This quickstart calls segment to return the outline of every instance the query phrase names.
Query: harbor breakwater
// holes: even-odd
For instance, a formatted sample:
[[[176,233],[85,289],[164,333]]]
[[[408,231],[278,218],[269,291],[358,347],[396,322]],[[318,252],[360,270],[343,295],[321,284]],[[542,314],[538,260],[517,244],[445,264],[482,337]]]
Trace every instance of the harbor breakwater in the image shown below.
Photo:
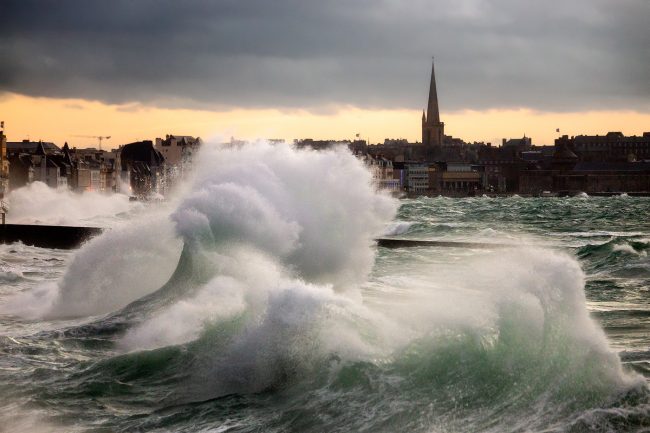
[[[5,244],[20,242],[27,245],[45,248],[64,249],[71,249],[79,247],[83,242],[102,233],[106,229],[99,227],[65,226],[22,224],[5,224],[0,226],[0,243]],[[391,238],[377,238],[377,246],[389,248],[403,248],[423,246],[451,247],[468,248],[501,248],[510,246],[506,244],[448,241],[422,240]]]
[[[4,224],[0,226],[0,243],[7,244],[17,242],[21,242],[26,245],[35,246],[44,248],[67,249],[75,248],[85,241],[103,232],[104,228],[96,227],[62,226],[58,225],[13,224]]]

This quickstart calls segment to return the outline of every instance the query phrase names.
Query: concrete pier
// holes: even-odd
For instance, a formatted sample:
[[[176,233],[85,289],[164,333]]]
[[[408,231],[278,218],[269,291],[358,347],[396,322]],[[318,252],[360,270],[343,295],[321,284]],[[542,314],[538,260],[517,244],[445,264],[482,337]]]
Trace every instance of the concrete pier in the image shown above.
[[[65,249],[77,248],[85,241],[102,233],[105,229],[97,227],[61,226],[18,224],[2,224],[0,228],[0,243],[6,244],[18,242],[28,245],[46,248]],[[389,238],[380,238],[376,240],[378,246],[388,248],[435,247],[476,248],[487,249],[512,247],[513,245],[494,243],[487,243],[456,241],[424,240]]]
[[[513,247],[514,245],[495,243],[487,243],[456,241],[421,240],[410,239],[384,238],[376,239],[378,246],[388,248],[405,248],[429,246],[437,247],[464,248],[477,248],[484,249]]]
[[[84,241],[103,232],[104,228],[94,227],[58,226],[44,225],[16,224],[2,224],[0,227],[0,243],[6,244],[17,242],[22,242],[23,244],[45,248],[66,249],[78,248]]]

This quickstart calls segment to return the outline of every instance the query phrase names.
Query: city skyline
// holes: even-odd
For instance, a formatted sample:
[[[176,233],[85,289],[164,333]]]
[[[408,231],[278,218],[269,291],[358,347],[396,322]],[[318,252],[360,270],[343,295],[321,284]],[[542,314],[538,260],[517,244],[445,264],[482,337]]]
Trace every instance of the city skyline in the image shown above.
[[[607,2],[544,3],[531,8],[508,1],[416,2],[406,9],[390,2],[296,4],[285,0],[271,7],[258,2],[167,4],[117,2],[109,6],[70,1],[55,4],[7,1],[1,8],[9,23],[0,30],[0,50],[5,60],[0,79],[0,111],[10,140],[40,139],[80,146],[94,145],[77,135],[111,135],[106,147],[168,133],[244,138],[353,138],[357,133],[373,142],[395,137],[419,142],[421,109],[425,108],[430,56],[435,53],[441,118],[445,123],[445,133],[470,141],[500,142],[501,137],[531,136],[536,144],[552,144],[558,127],[563,134],[604,134],[611,130],[639,136],[650,126],[649,33],[644,23],[650,6],[640,0],[629,0],[614,5]]]

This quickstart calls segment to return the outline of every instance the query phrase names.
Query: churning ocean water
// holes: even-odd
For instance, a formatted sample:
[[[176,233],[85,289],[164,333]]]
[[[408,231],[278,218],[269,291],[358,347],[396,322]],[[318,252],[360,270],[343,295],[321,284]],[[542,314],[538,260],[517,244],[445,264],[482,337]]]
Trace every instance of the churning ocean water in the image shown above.
[[[153,209],[133,208],[118,199],[113,217],[83,214],[82,222],[100,221],[111,229],[72,252],[16,245],[0,245],[0,431],[185,432],[330,431],[479,432],[638,432],[650,430],[650,222],[650,199],[626,197],[596,198],[426,198],[398,201],[374,192],[365,168],[345,151],[313,152],[259,143],[239,148],[205,148],[199,166],[176,199]],[[422,247],[402,249],[375,247],[372,239],[381,236],[486,243],[484,248]]]

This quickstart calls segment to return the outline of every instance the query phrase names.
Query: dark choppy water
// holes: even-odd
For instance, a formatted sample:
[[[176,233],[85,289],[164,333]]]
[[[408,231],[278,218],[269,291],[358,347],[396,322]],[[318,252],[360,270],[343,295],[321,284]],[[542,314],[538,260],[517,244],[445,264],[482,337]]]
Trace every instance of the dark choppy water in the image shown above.
[[[509,243],[513,248],[476,249],[427,247],[398,250],[379,249],[370,280],[344,296],[279,276],[263,259],[246,250],[229,258],[247,265],[241,276],[225,265],[222,280],[199,275],[212,258],[186,251],[173,278],[163,289],[125,308],[108,308],[83,314],[43,315],[41,306],[50,303],[52,286],[66,287],[73,269],[91,265],[77,257],[96,253],[89,244],[76,254],[17,245],[0,247],[0,402],[0,430],[11,431],[402,431],[453,432],[554,431],[587,432],[648,431],[650,427],[650,257],[650,199],[638,198],[515,198],[426,199],[403,201],[392,231],[401,237]],[[164,282],[176,266],[175,261],[161,264]],[[87,290],[115,277],[109,273],[89,282]],[[267,284],[276,287],[271,292],[250,289]],[[83,292],[69,289],[73,305]],[[338,243],[337,232],[321,234]],[[110,285],[99,297],[111,298]],[[168,246],[178,257],[179,243]]]

